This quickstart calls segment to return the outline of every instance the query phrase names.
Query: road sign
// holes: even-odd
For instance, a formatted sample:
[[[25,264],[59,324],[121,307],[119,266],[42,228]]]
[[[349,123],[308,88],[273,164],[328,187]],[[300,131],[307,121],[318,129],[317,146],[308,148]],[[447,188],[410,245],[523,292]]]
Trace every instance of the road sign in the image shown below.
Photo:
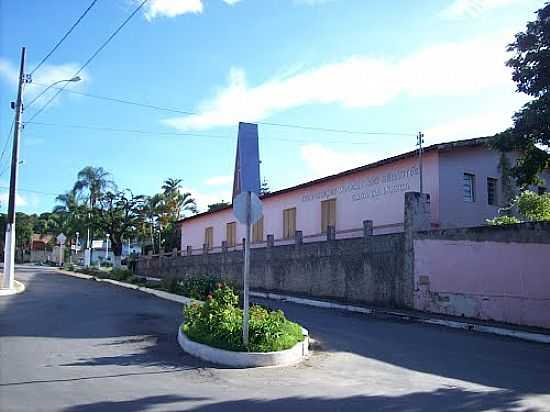
[[[258,196],[254,193],[250,193],[250,222],[247,218],[248,213],[247,206],[247,202],[248,192],[241,192],[233,201],[233,213],[237,219],[241,224],[254,224],[261,218],[263,214],[263,210],[262,203]]]
[[[237,146],[234,175],[233,194],[233,199],[242,192],[252,192],[258,194],[260,193],[260,169],[259,154],[258,131],[258,126],[255,124],[240,122],[239,126]]]
[[[60,233],[56,238],[58,244],[63,245],[65,244],[66,240],[66,236],[62,233]]]

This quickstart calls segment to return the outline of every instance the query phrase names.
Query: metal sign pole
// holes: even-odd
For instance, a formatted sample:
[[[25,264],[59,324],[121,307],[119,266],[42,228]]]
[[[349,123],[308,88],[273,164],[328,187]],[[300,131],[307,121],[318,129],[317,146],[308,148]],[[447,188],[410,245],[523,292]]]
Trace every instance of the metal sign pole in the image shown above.
[[[243,345],[247,348],[249,341],[249,286],[250,260],[250,235],[251,223],[250,225],[251,217],[251,192],[246,192],[246,212],[247,216],[245,228],[246,232],[245,234],[244,257],[243,284]]]

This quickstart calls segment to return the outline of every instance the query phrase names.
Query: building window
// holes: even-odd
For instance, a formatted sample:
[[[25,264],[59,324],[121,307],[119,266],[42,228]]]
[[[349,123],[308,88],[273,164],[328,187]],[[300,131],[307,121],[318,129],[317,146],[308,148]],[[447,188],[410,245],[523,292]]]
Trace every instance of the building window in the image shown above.
[[[207,246],[208,249],[212,249],[213,247],[214,240],[213,237],[213,227],[208,227],[206,228],[205,229],[205,233],[204,242]]]
[[[468,173],[464,173],[464,201],[467,202],[474,202],[475,200],[475,189],[474,185],[475,175]]]
[[[263,225],[264,220],[263,215],[252,227],[252,242],[261,242],[263,241],[264,233],[263,235],[264,230]]]
[[[289,239],[294,238],[296,229],[296,208],[291,208],[283,210],[283,239]]]
[[[227,247],[234,247],[236,244],[236,222],[226,223],[226,237]]]
[[[321,202],[321,233],[327,233],[327,227],[330,226],[336,227],[336,199],[330,199]]]
[[[495,206],[497,206],[498,199],[497,198],[497,179],[488,177],[490,178],[487,178],[487,193],[488,205]]]

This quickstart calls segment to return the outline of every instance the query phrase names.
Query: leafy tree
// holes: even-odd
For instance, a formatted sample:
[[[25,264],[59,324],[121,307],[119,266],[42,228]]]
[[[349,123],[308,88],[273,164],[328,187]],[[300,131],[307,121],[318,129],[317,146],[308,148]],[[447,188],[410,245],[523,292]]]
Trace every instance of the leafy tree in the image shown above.
[[[531,191],[524,191],[514,199],[510,208],[518,209],[517,210],[519,217],[506,215],[496,217],[487,221],[488,224],[494,225],[518,223],[522,221],[550,221],[550,193],[546,193],[541,195]]]
[[[260,191],[260,196],[266,195],[271,193],[271,192],[268,181],[264,178],[261,184]]]
[[[230,203],[223,200],[221,202],[213,203],[214,204],[209,204],[208,207],[207,211],[210,212],[216,211],[224,208],[230,205]]]
[[[114,264],[115,267],[120,266],[120,257],[122,253],[123,240],[132,233],[141,225],[143,213],[144,196],[134,196],[130,190],[109,192],[103,194],[96,199],[96,206],[92,211],[93,218],[97,225],[105,234],[109,234],[112,250],[115,257]]]
[[[513,115],[513,127],[495,136],[494,146],[503,152],[514,151],[520,152],[520,156],[517,163],[512,170],[518,184],[524,187],[538,182],[538,173],[550,165],[550,3],[546,3],[544,7],[536,11],[537,19],[527,24],[526,31],[516,34],[514,42],[509,45],[507,50],[515,54],[506,64],[513,69],[513,79],[517,84],[517,90],[534,98]]]

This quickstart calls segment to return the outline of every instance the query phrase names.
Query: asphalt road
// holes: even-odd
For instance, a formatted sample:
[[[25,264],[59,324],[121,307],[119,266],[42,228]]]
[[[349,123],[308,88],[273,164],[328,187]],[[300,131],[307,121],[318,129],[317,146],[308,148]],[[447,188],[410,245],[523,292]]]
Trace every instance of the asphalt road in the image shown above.
[[[23,294],[0,298],[0,408],[1,412],[22,411],[307,411],[413,411],[550,410],[550,346],[499,337],[418,324],[281,303],[271,305],[281,307],[289,318],[304,325],[320,344],[310,359],[296,367],[238,370],[208,365],[183,353],[176,342],[177,327],[181,321],[181,306],[139,292],[101,283],[73,278],[50,271],[20,268],[16,277],[27,285],[27,291]]]

